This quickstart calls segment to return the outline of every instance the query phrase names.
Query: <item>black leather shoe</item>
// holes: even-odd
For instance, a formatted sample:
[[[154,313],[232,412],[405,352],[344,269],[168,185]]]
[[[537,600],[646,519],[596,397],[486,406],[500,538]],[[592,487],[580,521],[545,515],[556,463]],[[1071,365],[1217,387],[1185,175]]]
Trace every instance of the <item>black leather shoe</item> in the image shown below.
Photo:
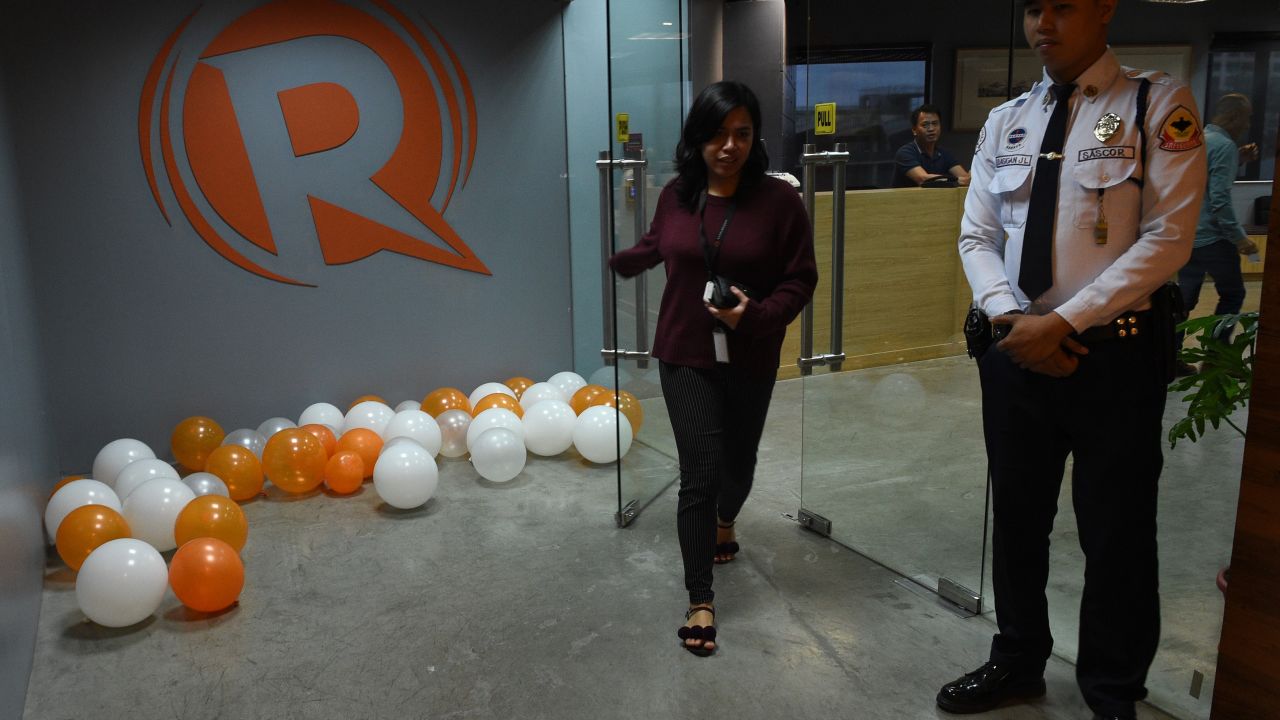
[[[1015,667],[989,661],[981,667],[942,687],[936,698],[937,705],[946,712],[957,714],[981,713],[991,710],[1009,701],[1019,701],[1041,696],[1046,692],[1043,674],[1029,675]]]
[[[1093,716],[1093,720],[1135,720],[1137,715],[1104,715],[1095,713]]]

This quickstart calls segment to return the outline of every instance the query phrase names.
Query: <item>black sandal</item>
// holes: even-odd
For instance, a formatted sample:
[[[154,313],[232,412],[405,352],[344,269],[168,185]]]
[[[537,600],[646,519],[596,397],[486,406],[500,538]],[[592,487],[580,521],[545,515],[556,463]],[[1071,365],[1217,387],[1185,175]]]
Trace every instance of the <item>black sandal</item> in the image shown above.
[[[716,627],[712,625],[706,626],[696,625],[692,626],[681,626],[676,633],[681,640],[681,646],[692,654],[702,657],[708,656],[715,652],[716,647],[707,648],[706,643],[716,641]],[[699,604],[688,609],[685,616],[687,622],[695,613],[705,611],[711,613],[714,621],[715,610],[711,605]],[[686,640],[700,640],[702,645],[689,645]]]
[[[735,541],[723,543],[716,543],[714,564],[725,564],[733,561],[736,554],[740,551],[740,545]],[[729,529],[734,527],[735,521],[725,524],[717,519],[717,528]],[[723,555],[728,555],[729,557],[723,560],[718,558]]]

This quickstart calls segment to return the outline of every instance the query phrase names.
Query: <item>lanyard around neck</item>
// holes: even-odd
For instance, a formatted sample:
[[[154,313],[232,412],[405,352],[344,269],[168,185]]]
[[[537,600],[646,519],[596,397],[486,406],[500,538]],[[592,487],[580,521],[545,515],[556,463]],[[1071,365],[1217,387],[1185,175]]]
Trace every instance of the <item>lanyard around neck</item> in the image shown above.
[[[731,198],[722,224],[716,235],[714,242],[708,242],[707,236],[705,232],[705,214],[707,202],[707,192],[704,190],[700,197],[699,206],[699,238],[707,270],[710,275],[714,276],[716,272],[720,247],[736,209],[736,200]]]

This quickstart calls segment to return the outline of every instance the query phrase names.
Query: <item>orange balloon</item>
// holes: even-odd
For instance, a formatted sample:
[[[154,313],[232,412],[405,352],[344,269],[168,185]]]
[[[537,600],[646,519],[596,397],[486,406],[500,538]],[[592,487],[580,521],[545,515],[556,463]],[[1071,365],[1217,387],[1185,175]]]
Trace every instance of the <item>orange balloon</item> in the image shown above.
[[[216,538],[230,544],[237,552],[244,548],[248,532],[247,520],[241,508],[231,499],[215,495],[204,495],[189,502],[180,512],[175,523],[174,537],[179,547],[196,538]]]
[[[71,475],[63,478],[53,487],[50,493],[50,498],[60,489],[71,482],[81,479],[86,479],[88,475]]]
[[[445,387],[434,390],[425,397],[421,404],[421,409],[434,417],[438,416],[447,410],[460,409],[470,413],[471,409],[468,396],[455,388]]]
[[[344,433],[338,441],[337,448],[339,452],[346,451],[355,452],[363,462],[363,478],[368,478],[372,476],[374,466],[383,446],[383,441],[376,432],[365,428],[355,428]]]
[[[604,404],[605,395],[612,397],[612,391],[600,385],[589,384],[576,391],[569,402],[576,415],[581,415],[588,407]]]
[[[348,409],[354,408],[357,404],[367,401],[373,401],[386,404],[386,400],[379,396],[370,394],[360,396],[351,402]]]
[[[337,439],[333,432],[328,426],[317,423],[302,425],[302,429],[306,430],[315,436],[321,443],[324,448],[327,457],[331,456],[334,452],[337,444]]]
[[[364,462],[360,454],[352,450],[346,450],[335,453],[328,461],[325,467],[324,483],[333,492],[339,494],[350,494],[359,489],[365,476],[364,471]]]
[[[101,505],[86,505],[75,509],[64,518],[56,533],[56,548],[59,555],[68,566],[77,572],[89,554],[100,545],[112,540],[131,537],[131,530],[126,520],[120,513],[109,507]]]
[[[521,398],[524,391],[536,383],[532,379],[521,376],[517,376],[508,379],[503,383],[515,392],[517,399]]]
[[[262,463],[253,452],[239,445],[226,445],[218,448],[209,455],[205,471],[215,475],[227,485],[231,499],[240,502],[251,499],[261,492],[263,485],[263,472]]]
[[[639,433],[644,420],[644,412],[639,400],[631,393],[620,389],[617,403],[612,392],[607,392],[604,404],[611,407],[617,407],[630,422],[633,436]]]
[[[289,493],[301,494],[314,489],[322,483],[327,456],[321,441],[309,432],[301,428],[290,428],[281,431],[272,436],[264,447],[262,465],[267,478],[276,486]]]
[[[195,471],[205,471],[208,455],[220,446],[226,434],[219,424],[210,418],[199,416],[193,416],[181,421],[175,428],[171,437],[171,450],[176,460],[184,466]]]
[[[237,601],[244,585],[244,565],[236,550],[229,544],[216,538],[198,538],[181,545],[170,562],[169,573],[169,583],[178,599],[186,606],[201,612],[216,612],[229,607]]]
[[[508,409],[515,413],[518,417],[523,417],[523,409],[518,400],[504,393],[494,393],[484,397],[476,403],[473,414],[478,416],[483,411],[495,407]]]

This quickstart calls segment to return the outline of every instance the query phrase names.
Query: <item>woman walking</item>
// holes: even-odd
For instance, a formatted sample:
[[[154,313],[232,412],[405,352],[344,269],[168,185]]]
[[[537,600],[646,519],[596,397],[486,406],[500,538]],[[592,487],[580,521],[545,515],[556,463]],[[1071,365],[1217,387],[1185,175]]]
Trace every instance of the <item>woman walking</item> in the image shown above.
[[[777,371],[785,328],[811,299],[817,280],[809,220],[798,194],[788,183],[767,176],[768,157],[758,138],[761,125],[759,102],[747,85],[728,81],[713,84],[700,93],[688,114],[676,152],[677,177],[663,188],[649,232],[632,248],[613,255],[609,264],[625,278],[664,262],[667,280],[660,307],[652,355],[660,360],[660,378],[679,454],[680,478],[677,524],[689,601],[685,624],[678,633],[684,648],[700,656],[716,650],[712,564],[730,562],[738,550],[733,526],[752,486],[758,448]]]

